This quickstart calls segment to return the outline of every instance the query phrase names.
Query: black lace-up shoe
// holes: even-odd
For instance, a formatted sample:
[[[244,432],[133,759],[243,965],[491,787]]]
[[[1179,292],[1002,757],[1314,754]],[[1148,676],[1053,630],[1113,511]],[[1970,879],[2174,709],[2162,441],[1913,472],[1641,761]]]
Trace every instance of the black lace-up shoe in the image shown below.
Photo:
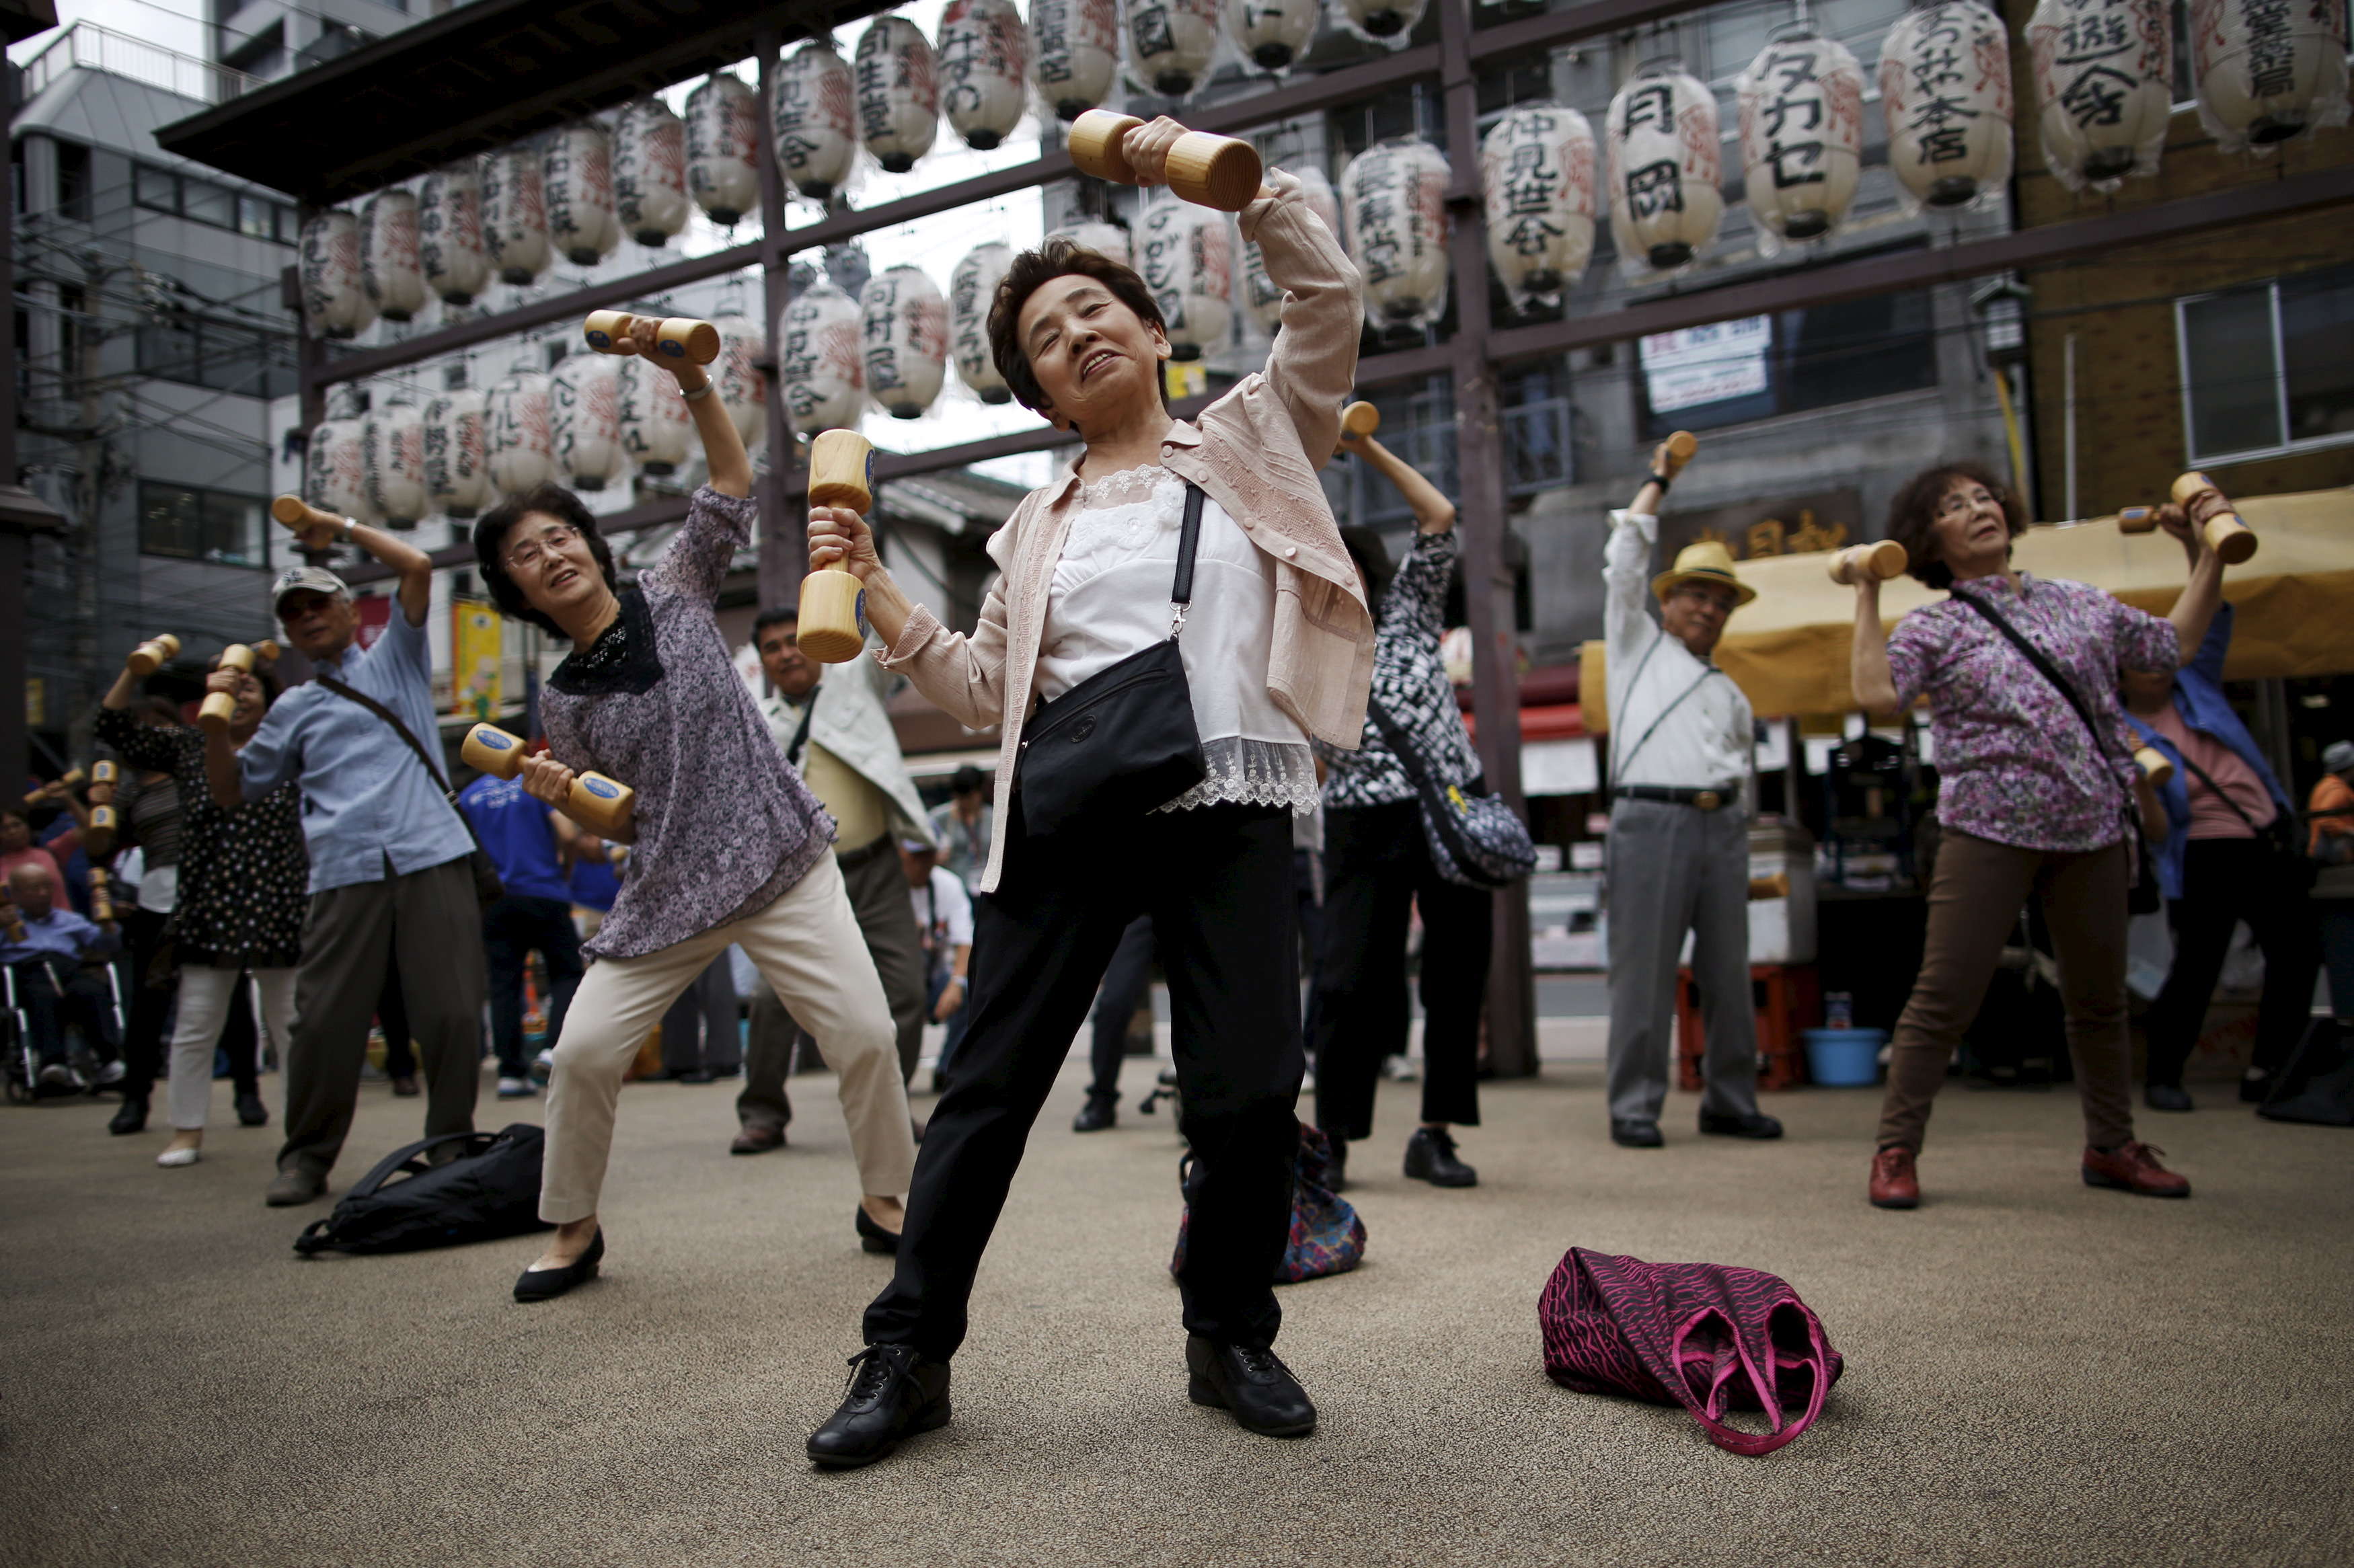
[[[904,1438],[946,1425],[951,1417],[949,1365],[923,1359],[911,1347],[876,1344],[848,1359],[852,1370],[844,1399],[837,1410],[808,1440],[807,1452],[812,1463],[831,1468],[859,1467],[886,1457]]]
[[[1407,1178],[1424,1181],[1441,1188],[1467,1188],[1478,1185],[1477,1171],[1458,1157],[1456,1142],[1447,1131],[1426,1127],[1417,1129],[1406,1146],[1404,1161],[1404,1173]]]
[[[1315,1406],[1282,1361],[1269,1348],[1216,1342],[1198,1334],[1188,1338],[1189,1398],[1195,1404],[1227,1410],[1238,1425],[1259,1435],[1282,1437],[1307,1436],[1314,1430],[1318,1419]]]

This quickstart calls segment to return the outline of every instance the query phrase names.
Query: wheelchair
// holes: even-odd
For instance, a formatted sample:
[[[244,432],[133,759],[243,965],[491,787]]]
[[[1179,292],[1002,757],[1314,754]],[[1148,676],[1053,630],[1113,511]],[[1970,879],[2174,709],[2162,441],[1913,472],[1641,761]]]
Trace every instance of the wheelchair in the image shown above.
[[[86,1095],[94,1097],[110,1086],[100,1084],[97,1067],[101,1042],[91,1042],[80,1025],[69,1026],[67,1060],[83,1082],[78,1088],[65,1089],[39,1085],[39,1069],[27,1018],[17,990],[23,981],[14,966],[0,964],[0,1044],[5,1044],[5,1093],[9,1103],[28,1104],[39,1098]],[[127,1021],[120,959],[101,964],[117,1042],[124,1039]]]

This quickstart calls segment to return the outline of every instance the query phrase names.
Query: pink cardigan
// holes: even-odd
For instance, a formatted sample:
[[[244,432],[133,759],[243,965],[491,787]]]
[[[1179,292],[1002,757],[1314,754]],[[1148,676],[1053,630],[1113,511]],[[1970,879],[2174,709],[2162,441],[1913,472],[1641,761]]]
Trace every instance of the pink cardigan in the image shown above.
[[[1277,564],[1277,606],[1267,681],[1269,697],[1312,737],[1346,749],[1359,746],[1374,651],[1374,625],[1317,475],[1338,444],[1340,412],[1352,387],[1362,318],[1360,278],[1336,239],[1302,198],[1298,180],[1278,169],[1267,176],[1272,191],[1240,214],[1242,234],[1260,246],[1268,276],[1288,291],[1266,370],[1247,377],[1203,412],[1198,426],[1178,420],[1161,444],[1164,466],[1202,487]],[[917,606],[897,641],[876,655],[885,667],[905,673],[928,699],[969,727],[1004,726],[995,780],[996,820],[1007,822],[1023,725],[1034,703],[1034,681],[1054,570],[1062,554],[1078,489],[1076,471],[1028,495],[986,546],[1000,573],[971,636],[948,631],[926,608]],[[981,891],[997,885],[1007,833],[995,834]]]

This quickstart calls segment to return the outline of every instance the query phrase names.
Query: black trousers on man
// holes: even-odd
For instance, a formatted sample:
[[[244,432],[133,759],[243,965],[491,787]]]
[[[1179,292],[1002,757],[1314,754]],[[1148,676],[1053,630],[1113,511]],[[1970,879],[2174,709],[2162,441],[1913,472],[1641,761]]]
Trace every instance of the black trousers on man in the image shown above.
[[[126,1100],[147,1100],[160,1074],[177,986],[175,971],[160,963],[169,916],[133,906],[121,913],[125,959],[117,969],[123,976],[124,1021],[122,1045],[125,1073],[120,1087]]]
[[[568,901],[546,897],[503,895],[482,913],[487,967],[493,1043],[502,1077],[524,1078],[530,1068],[525,1040],[525,974],[531,952],[541,953],[549,978],[550,994],[546,1010],[546,1041],[559,1040],[565,1014],[584,972],[579,940]]]
[[[1154,953],[1153,928],[1150,917],[1140,916],[1126,927],[1108,966],[1091,1018],[1090,1098],[1116,1104],[1130,1022],[1148,997]]]
[[[2291,858],[2264,838],[2191,839],[2185,847],[2182,897],[2169,902],[2168,915],[2176,948],[2168,979],[2145,1022],[2147,1045],[2146,1084],[2179,1088],[2184,1067],[2198,1038],[2237,923],[2246,920],[2264,958],[2265,972],[2252,1065],[2273,1073],[2284,1066],[2306,1029],[2319,959],[2317,916]]]
[[[1169,984],[1182,1133],[1197,1157],[1187,1262],[1180,1281],[1185,1329],[1225,1342],[1268,1345],[1281,1324],[1271,1284],[1289,1228],[1301,1074],[1289,817],[1278,808],[1217,805],[1034,839],[1010,822],[999,888],[977,900],[971,1024],[919,1150],[894,1278],[864,1316],[867,1342],[910,1345],[928,1359],[947,1360],[965,1337],[970,1290],[1030,1132],[1125,928],[1138,914],[1150,915]]]
[[[1377,1075],[1385,1057],[1405,1051],[1410,1023],[1405,953],[1410,907],[1419,904],[1424,928],[1419,982],[1425,1014],[1422,1120],[1432,1124],[1479,1125],[1477,1081],[1479,1022],[1492,945],[1492,895],[1442,878],[1430,856],[1416,801],[1326,810],[1323,895],[1314,999],[1317,1126],[1332,1138],[1356,1141],[1371,1135]]]

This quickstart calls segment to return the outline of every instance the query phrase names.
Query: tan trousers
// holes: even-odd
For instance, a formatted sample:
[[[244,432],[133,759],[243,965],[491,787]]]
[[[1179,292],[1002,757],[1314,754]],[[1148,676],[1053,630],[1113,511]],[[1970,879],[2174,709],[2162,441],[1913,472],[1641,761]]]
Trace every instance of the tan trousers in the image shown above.
[[[629,959],[599,959],[589,966],[571,1005],[556,1049],[545,1115],[546,1140],[540,1218],[560,1224],[595,1214],[608,1162],[618,1093],[641,1043],[686,987],[730,944],[738,944],[814,1038],[824,1060],[838,1075],[840,1097],[864,1193],[894,1196],[907,1190],[915,1156],[911,1122],[898,1065],[893,1018],[832,856],[825,855],[795,886],[748,918],[719,926],[653,953]]]

